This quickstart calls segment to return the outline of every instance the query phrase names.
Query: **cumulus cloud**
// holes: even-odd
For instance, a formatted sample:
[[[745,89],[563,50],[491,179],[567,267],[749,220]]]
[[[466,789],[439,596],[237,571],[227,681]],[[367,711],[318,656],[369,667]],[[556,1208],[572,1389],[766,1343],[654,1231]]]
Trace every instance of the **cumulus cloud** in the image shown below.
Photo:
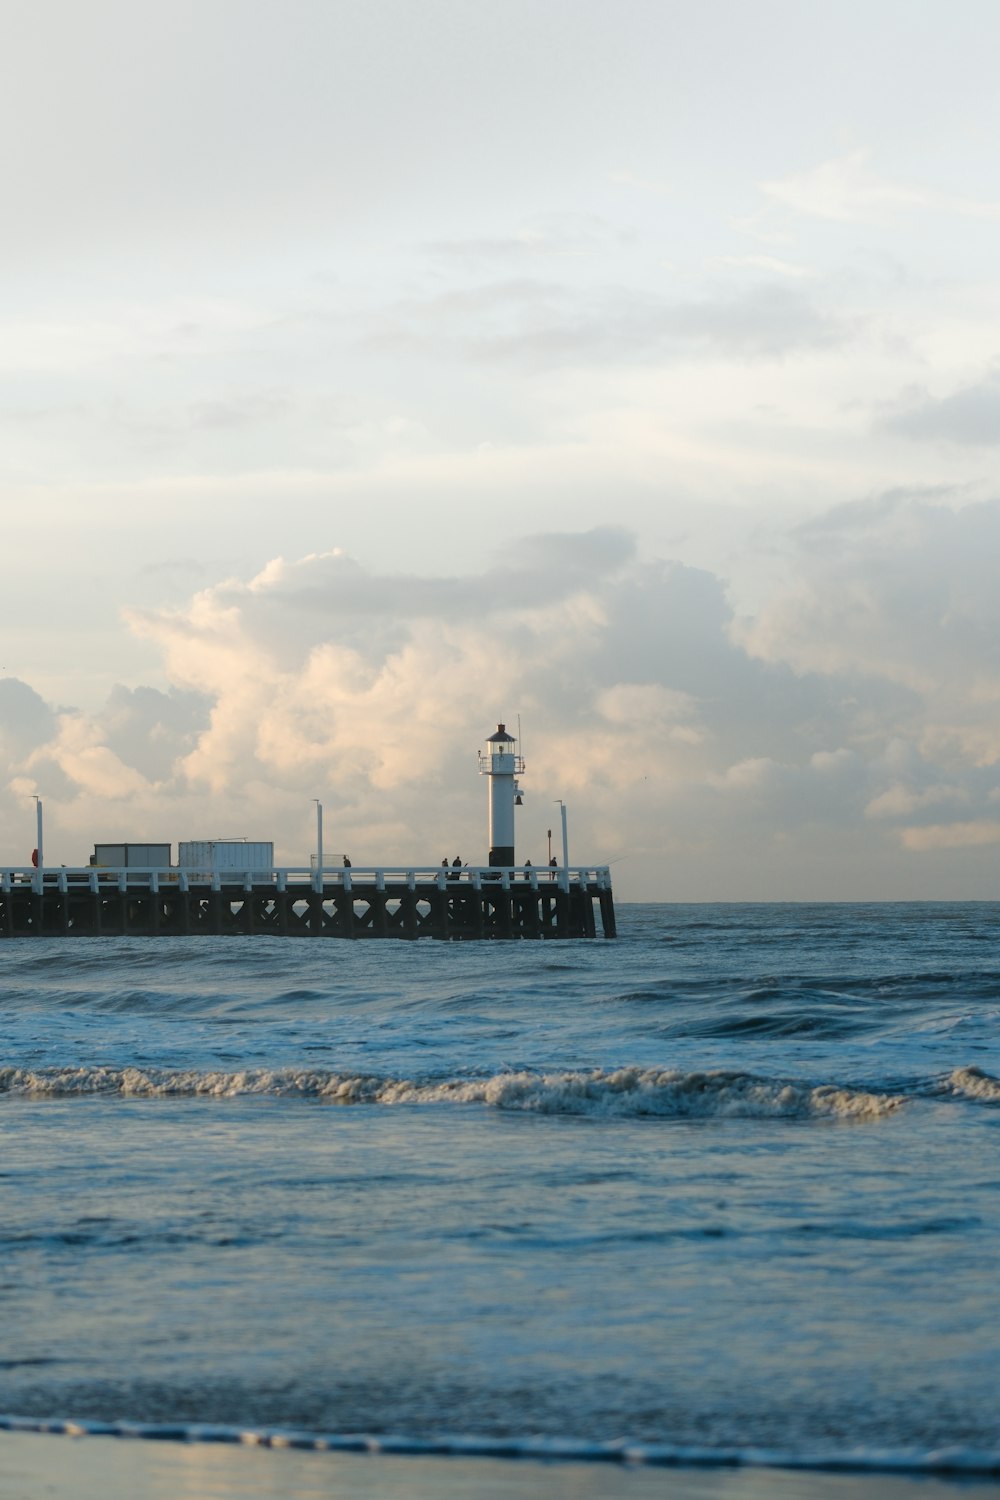
[[[33,688],[15,677],[0,678],[0,754],[6,754],[8,760],[14,760],[46,741],[55,729],[55,716],[51,708]]]
[[[716,796],[711,778],[746,753],[808,755],[814,734],[837,735],[840,714],[816,683],[751,659],[729,637],[731,613],[718,578],[678,564],[639,562],[630,536],[613,527],[585,533],[528,537],[511,543],[481,575],[427,579],[373,573],[339,552],[272,562],[250,579],[227,579],[193,596],[184,608],[132,612],[129,622],[161,651],[170,692],[117,688],[99,714],[58,714],[46,739],[8,769],[8,788],[20,795],[25,775],[43,781],[66,837],[81,840],[80,858],[94,837],[161,837],[213,836],[224,830],[274,838],[283,856],[301,863],[311,796],[322,795],[330,821],[358,859],[439,860],[441,840],[475,858],[485,834],[483,785],[475,773],[474,749],[497,720],[523,715],[529,769],[523,851],[539,859],[556,796],[574,799],[579,858],[658,848],[670,814],[677,837],[703,839],[704,827],[691,822],[691,788]]]
[[[98,713],[49,707],[29,686],[9,678],[0,684],[0,707],[14,701],[29,708],[27,730],[19,735],[0,734],[0,816],[11,840],[19,826],[24,845],[27,807],[35,791],[42,795],[54,818],[70,831],[85,820],[95,839],[106,832],[98,820],[114,818],[116,835],[127,836],[131,819],[146,822],[155,807],[181,791],[177,773],[178,760],[194,743],[207,718],[207,703],[198,694],[116,685]],[[25,850],[8,849],[8,859]]]
[[[154,783],[168,780],[178,759],[192,748],[196,738],[208,723],[210,702],[200,694],[173,689],[165,692],[146,686],[131,689],[117,684],[112,690],[102,711],[93,720],[102,742],[122,764]]]
[[[160,651],[170,690],[118,687],[98,714],[51,710],[24,684],[6,692],[27,727],[19,744],[7,746],[4,810],[24,821],[28,793],[44,789],[55,832],[82,860],[95,838],[273,837],[279,859],[302,865],[310,847],[313,796],[323,798],[332,837],[359,863],[437,862],[448,849],[475,861],[485,853],[485,794],[474,763],[478,741],[499,721],[523,720],[528,768],[519,836],[521,853],[540,859],[557,797],[570,804],[575,858],[626,858],[622,874],[632,895],[878,895],[859,884],[861,869],[878,868],[897,894],[919,893],[919,868],[991,844],[1000,790],[1000,619],[989,565],[1000,509],[899,493],[840,510],[796,534],[796,584],[774,594],[752,619],[735,620],[723,581],[705,570],[637,558],[631,537],[615,528],[521,539],[478,575],[439,579],[380,574],[337,552],[273,561],[250,578],[225,578],[178,608],[132,612],[129,622]]]
[[[642,641],[623,651],[638,582],[640,595],[655,590],[630,564],[632,539],[611,527],[580,535],[529,538],[478,577],[439,580],[374,575],[339,553],[274,562],[245,584],[233,579],[198,595],[187,610],[133,613],[132,624],[160,645],[170,680],[213,701],[210,723],[182,764],[186,778],[219,789],[237,775],[263,776],[291,789],[306,776],[329,778],[367,804],[387,792],[405,798],[410,788],[456,781],[471,749],[466,736],[519,707],[530,714],[543,765],[555,764],[566,735],[588,725],[588,756],[570,755],[563,773],[574,783],[597,758],[617,781],[630,773],[638,745],[665,727],[683,749],[697,736],[697,706],[688,693],[644,677]],[[686,570],[678,569],[673,593],[684,594]]]
[[[840,509],[797,533],[796,582],[770,598],[754,618],[738,622],[735,636],[761,660],[792,663],[799,672],[819,673],[854,693],[862,682],[876,685],[883,699],[882,712],[855,711],[854,732],[870,744],[865,818],[895,829],[909,851],[967,847],[992,842],[990,809],[997,799],[1000,768],[1000,602],[995,585],[994,560],[1000,546],[1000,503],[958,505],[924,494],[899,491]]]
[[[790,661],[796,668],[880,679],[901,694],[911,692],[910,705],[925,738],[950,734],[960,739],[969,754],[978,741],[980,757],[988,760],[1000,753],[1000,728],[995,719],[1000,694],[1000,602],[996,591],[994,559],[1000,546],[1000,505],[992,501],[959,507],[899,492],[829,514],[822,523],[798,530],[797,584],[772,597],[752,621],[745,622],[739,637],[761,659]],[[929,704],[941,718],[937,729],[926,718]]]

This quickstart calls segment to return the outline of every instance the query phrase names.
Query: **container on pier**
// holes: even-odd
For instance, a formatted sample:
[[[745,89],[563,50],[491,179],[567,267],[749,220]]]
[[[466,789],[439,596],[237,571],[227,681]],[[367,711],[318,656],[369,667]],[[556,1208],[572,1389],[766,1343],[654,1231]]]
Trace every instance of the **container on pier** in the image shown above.
[[[91,866],[115,869],[168,869],[171,864],[171,843],[101,843],[95,845],[94,854],[90,861]]]
[[[209,881],[215,874],[244,877],[248,872],[254,881],[271,881],[274,869],[274,847],[271,841],[251,841],[243,839],[181,841],[178,846],[178,867],[185,870],[191,879]]]

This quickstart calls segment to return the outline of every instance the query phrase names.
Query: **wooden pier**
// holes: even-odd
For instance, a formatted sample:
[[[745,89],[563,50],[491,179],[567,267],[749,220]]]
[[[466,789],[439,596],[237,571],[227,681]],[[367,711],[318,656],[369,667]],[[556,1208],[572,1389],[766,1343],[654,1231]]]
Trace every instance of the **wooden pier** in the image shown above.
[[[324,870],[322,876],[307,870],[281,870],[213,875],[179,869],[0,869],[0,938],[134,936],[138,937],[253,936],[464,940],[573,939],[596,937],[615,938],[617,929],[608,867],[405,868]]]

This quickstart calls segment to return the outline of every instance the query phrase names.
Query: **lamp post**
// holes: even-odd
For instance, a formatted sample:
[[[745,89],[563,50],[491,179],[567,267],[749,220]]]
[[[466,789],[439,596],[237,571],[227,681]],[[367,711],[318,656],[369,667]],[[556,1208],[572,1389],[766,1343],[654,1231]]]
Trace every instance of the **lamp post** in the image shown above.
[[[313,798],[316,805],[316,819],[317,865],[316,888],[322,891],[323,879],[323,862],[324,858],[323,843],[323,809],[322,802],[317,798]]]
[[[567,822],[567,809],[565,803],[560,799],[556,799],[556,803],[560,806],[561,814],[562,841],[563,851],[563,868],[568,870],[568,845]]]
[[[43,805],[42,798],[37,794],[33,794],[36,805],[37,831],[36,835],[37,845],[37,866],[39,881],[41,885],[44,869],[44,846],[43,823]]]

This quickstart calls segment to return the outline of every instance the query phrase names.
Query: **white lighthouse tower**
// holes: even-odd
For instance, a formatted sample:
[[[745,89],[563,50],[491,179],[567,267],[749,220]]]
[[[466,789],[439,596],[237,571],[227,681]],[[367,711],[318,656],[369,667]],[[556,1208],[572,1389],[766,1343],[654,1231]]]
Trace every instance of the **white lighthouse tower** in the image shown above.
[[[485,751],[479,751],[479,771],[489,779],[489,851],[488,863],[492,867],[512,867],[515,862],[514,808],[521,803],[521,795],[516,777],[524,772],[524,762],[518,751],[517,740],[507,732],[505,724],[499,722],[496,732],[487,738]]]

